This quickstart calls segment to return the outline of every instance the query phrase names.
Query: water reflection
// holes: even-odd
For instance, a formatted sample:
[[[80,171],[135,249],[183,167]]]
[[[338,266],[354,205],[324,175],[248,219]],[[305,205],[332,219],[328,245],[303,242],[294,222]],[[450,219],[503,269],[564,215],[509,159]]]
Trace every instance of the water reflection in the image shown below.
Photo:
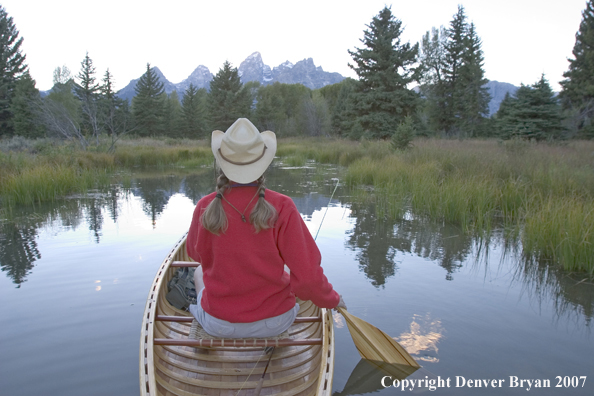
[[[447,223],[437,222],[409,213],[395,220],[378,217],[374,202],[354,202],[340,190],[331,204],[350,208],[349,216],[353,219],[351,229],[347,230],[346,246],[355,253],[361,271],[375,288],[383,288],[388,280],[399,271],[399,257],[407,254],[429,259],[445,270],[445,280],[455,281],[456,273],[469,263],[486,268],[498,265],[487,258],[490,250],[497,246],[508,252],[508,258],[517,259],[515,281],[521,283],[527,295],[538,302],[551,300],[559,317],[571,316],[580,321],[585,317],[588,327],[594,315],[594,285],[588,280],[555,269],[543,263],[521,259],[517,242],[501,237],[480,240]],[[203,196],[213,191],[214,181],[212,169],[205,169],[193,175],[135,176],[126,187],[115,185],[105,191],[88,193],[84,196],[70,198],[51,204],[15,210],[10,219],[0,221],[0,268],[17,286],[26,280],[42,254],[38,246],[39,230],[50,226],[57,231],[87,227],[95,243],[101,243],[104,224],[108,219],[116,223],[121,215],[126,200],[139,198],[153,228],[174,194],[183,194],[195,203]],[[292,197],[303,217],[311,217],[314,212],[322,210],[329,205],[329,198],[336,184],[336,168],[305,167],[300,169],[271,168],[267,175],[267,185]],[[409,334],[402,339],[402,343],[413,342],[412,348],[423,347],[424,353],[436,354],[440,331],[432,328],[438,323],[420,324],[423,318],[415,317]],[[477,264],[477,250],[486,258]]]
[[[473,239],[451,224],[435,222],[425,218],[408,213],[401,219],[393,220],[383,217],[378,217],[374,203],[353,203],[351,210],[351,216],[355,218],[355,225],[349,233],[347,244],[352,250],[356,251],[360,267],[372,284],[377,287],[383,286],[388,278],[394,275],[398,268],[395,259],[397,252],[412,253],[439,263],[446,271],[445,279],[453,281],[453,274],[460,268],[472,250]]]
[[[438,344],[443,336],[444,331],[440,319],[431,319],[429,313],[424,316],[418,315],[414,315],[413,320],[410,325],[410,331],[402,334],[398,337],[393,338],[402,345],[406,351],[414,357],[418,361],[423,361],[433,363],[439,362],[438,353]]]
[[[581,317],[585,318],[585,324],[589,327],[594,316],[594,285],[590,279],[575,273],[569,273],[543,263],[532,260],[524,260],[523,265],[517,267],[514,280],[521,283],[526,294],[540,306],[542,301],[552,301],[558,319],[564,317],[578,322]]]
[[[0,266],[2,270],[8,277],[12,279],[15,284],[19,285],[25,281],[27,276],[34,267],[34,262],[41,258],[36,239],[37,237],[37,227],[31,224],[17,224],[13,222],[0,222]]]
[[[377,392],[385,388],[382,383],[382,379],[388,375],[388,384],[395,380],[401,380],[409,377],[418,370],[416,367],[394,364],[388,364],[384,362],[378,362],[361,359],[351,373],[342,391],[333,393],[334,396],[360,395]]]

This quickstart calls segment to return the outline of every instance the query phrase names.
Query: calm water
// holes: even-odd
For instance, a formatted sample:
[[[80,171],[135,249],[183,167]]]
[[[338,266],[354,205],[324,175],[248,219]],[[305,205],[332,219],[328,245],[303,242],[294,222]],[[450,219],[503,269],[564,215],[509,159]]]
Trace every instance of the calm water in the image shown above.
[[[313,167],[294,169],[272,169],[268,176],[268,186],[292,197],[314,236],[324,218],[317,240],[327,277],[344,296],[350,311],[396,338],[425,368],[411,376],[419,380],[432,375],[450,381],[450,387],[439,388],[434,394],[526,395],[528,383],[514,388],[510,378],[550,380],[550,388],[530,388],[528,395],[594,395],[594,336],[592,332],[594,286],[580,277],[547,270],[546,266],[521,262],[512,245],[497,237],[482,242],[451,225],[438,223],[410,214],[395,222],[376,217],[373,203],[353,204],[346,189],[339,187],[331,203],[330,197],[339,174],[337,168]],[[195,202],[212,190],[212,170],[197,175],[133,176],[129,185],[64,200],[51,205],[17,210],[11,220],[0,219],[0,395],[138,395],[139,340],[141,317],[150,284],[162,259],[188,228]],[[389,395],[413,392],[381,387],[382,374],[365,372],[362,378],[359,357],[342,318],[336,314],[336,365],[333,392],[340,395],[374,392]],[[457,387],[461,380],[503,380],[500,388]]]

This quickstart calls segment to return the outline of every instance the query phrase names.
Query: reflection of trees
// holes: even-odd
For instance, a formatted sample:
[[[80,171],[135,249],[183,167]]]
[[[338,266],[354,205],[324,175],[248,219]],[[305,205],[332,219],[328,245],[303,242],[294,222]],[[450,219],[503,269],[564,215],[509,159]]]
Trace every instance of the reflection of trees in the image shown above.
[[[458,228],[450,224],[441,222],[437,222],[424,218],[408,214],[404,218],[399,220],[396,225],[395,233],[397,241],[409,241],[409,243],[399,246],[395,246],[395,248],[402,251],[414,253],[421,257],[427,258],[434,261],[438,261],[440,266],[446,270],[446,280],[453,280],[453,274],[463,265],[461,264],[470,253],[473,241],[471,236],[467,235]],[[406,250],[407,244],[410,244],[410,250]]]
[[[87,222],[89,226],[89,230],[93,232],[96,243],[99,243],[100,239],[103,222],[102,206],[104,206],[107,202],[100,202],[95,197],[88,202],[88,206],[86,218]]]
[[[111,185],[109,188],[106,199],[107,210],[110,216],[114,223],[118,221],[117,220],[119,215],[119,204],[118,204],[122,189],[116,185]]]
[[[158,217],[163,211],[170,198],[180,190],[181,180],[179,177],[171,176],[167,176],[163,177],[153,177],[137,179],[135,185],[134,194],[143,198],[143,210],[151,219],[154,228],[156,221]]]
[[[215,179],[212,171],[206,171],[206,172],[186,176],[182,181],[180,191],[187,197],[192,200],[195,205],[200,198],[214,191],[215,185]]]
[[[276,191],[291,197],[302,215],[309,217],[316,211],[328,206],[330,197],[336,185],[336,180],[328,175],[328,171],[324,170],[320,167],[308,167],[285,169],[275,167],[271,167],[266,173],[266,181],[267,186]],[[336,173],[336,169],[331,169],[330,173]],[[333,203],[338,201],[335,195]]]
[[[394,245],[396,244],[394,233],[394,221],[382,219],[378,221],[374,205],[364,205],[354,204],[351,209],[351,216],[356,218],[356,222],[347,243],[356,251],[360,269],[364,272],[373,285],[377,287],[385,284],[387,278],[395,274],[396,266],[394,261],[395,253]],[[402,245],[407,241],[401,241],[400,245]]]
[[[357,218],[347,243],[352,249],[358,251],[357,255],[361,269],[376,287],[384,285],[387,278],[395,274],[397,267],[394,261],[397,251],[413,253],[423,257],[438,261],[447,273],[445,278],[452,281],[453,275],[471,251],[472,239],[451,225],[434,222],[408,214],[401,219],[393,220],[384,217],[378,218],[374,203],[356,203],[352,206],[351,216]]]
[[[19,285],[25,281],[27,276],[34,266],[34,262],[41,257],[36,241],[37,233],[36,227],[29,225],[22,225],[20,226],[13,222],[8,221],[0,223],[0,267],[15,284]]]
[[[144,210],[154,223],[173,194],[182,193],[195,202],[203,196],[213,191],[214,183],[211,171],[201,169],[199,175],[146,177],[133,181],[134,189],[125,189],[117,185],[99,193],[37,206],[13,208],[10,220],[0,221],[0,268],[17,286],[24,282],[41,256],[36,240],[39,227],[56,226],[56,230],[88,227],[99,244],[104,220],[118,221],[123,201],[130,198],[130,194],[142,197]],[[462,264],[473,251],[471,247],[480,245],[485,259],[485,266],[490,264],[486,258],[490,243],[505,247],[511,256],[514,252],[520,252],[519,243],[502,236],[490,240],[485,238],[478,243],[455,226],[433,221],[408,213],[400,219],[388,220],[383,217],[378,218],[374,204],[368,203],[352,203],[340,196],[340,186],[334,199],[350,206],[355,223],[348,236],[347,246],[356,251],[361,270],[375,287],[383,286],[387,279],[398,271],[396,259],[398,252],[410,253],[438,262],[446,271],[446,279],[451,280]],[[523,260],[518,255],[516,280],[522,283],[530,296],[538,302],[551,300],[559,316],[585,317],[589,324],[594,314],[594,287],[591,280],[581,281],[586,277],[561,271],[545,263],[527,259]],[[272,167],[267,174],[267,185],[272,189],[292,197],[303,215],[310,215],[317,210],[325,210],[335,185],[336,170],[322,168],[279,169]]]

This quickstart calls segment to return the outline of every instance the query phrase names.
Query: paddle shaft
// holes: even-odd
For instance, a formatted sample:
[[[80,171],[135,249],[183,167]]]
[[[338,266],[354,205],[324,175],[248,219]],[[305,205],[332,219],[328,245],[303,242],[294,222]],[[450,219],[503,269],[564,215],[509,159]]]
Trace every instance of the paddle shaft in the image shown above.
[[[275,350],[274,346],[270,352],[270,356],[267,363],[265,367],[262,375],[255,389],[254,394],[256,396],[260,396],[261,391],[263,384],[265,375],[272,358],[272,356]]]

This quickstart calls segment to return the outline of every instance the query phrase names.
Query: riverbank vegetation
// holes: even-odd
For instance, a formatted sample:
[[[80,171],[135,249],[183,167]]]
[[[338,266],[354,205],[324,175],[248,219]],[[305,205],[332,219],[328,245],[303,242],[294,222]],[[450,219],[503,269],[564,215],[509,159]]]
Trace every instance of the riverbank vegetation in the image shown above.
[[[408,212],[460,225],[465,232],[487,237],[495,232],[502,233],[509,241],[521,241],[526,259],[559,263],[568,271],[585,271],[594,276],[594,141],[577,141],[565,144],[533,143],[518,140],[506,141],[470,139],[465,140],[417,139],[409,150],[394,150],[389,141],[354,141],[346,139],[311,138],[279,139],[277,163],[293,166],[304,166],[310,161],[343,165],[346,169],[344,183],[352,189],[354,199],[374,199],[379,217],[397,218]],[[0,165],[3,170],[0,180],[0,194],[4,207],[16,204],[33,204],[108,184],[122,172],[145,167],[177,167],[194,168],[212,165],[212,153],[206,140],[144,139],[124,139],[114,153],[93,152],[66,145],[50,145],[45,142],[21,140],[4,141],[0,154]]]
[[[38,139],[34,140],[18,137],[0,142],[0,209],[19,204],[33,205],[46,201],[52,201],[73,193],[82,193],[91,188],[97,188],[109,185],[118,173],[138,168],[149,167],[163,168],[167,166],[186,167],[196,167],[206,164],[212,164],[212,152],[203,141],[191,141],[187,139],[134,139],[122,140],[116,151],[109,153],[102,150],[82,150],[79,146],[49,139]]]

